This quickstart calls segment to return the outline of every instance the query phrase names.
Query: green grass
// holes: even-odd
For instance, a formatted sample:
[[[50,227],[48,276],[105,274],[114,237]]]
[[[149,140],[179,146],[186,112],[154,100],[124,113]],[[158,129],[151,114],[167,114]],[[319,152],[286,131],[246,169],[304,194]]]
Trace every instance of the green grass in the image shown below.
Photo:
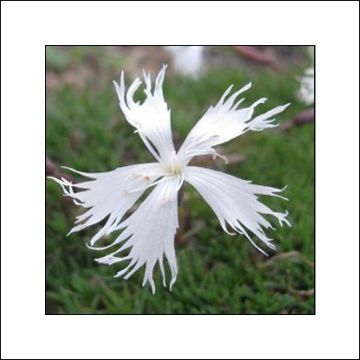
[[[314,186],[314,131],[313,124],[294,128],[286,134],[274,129],[256,133],[249,133],[223,146],[226,154],[242,154],[246,156],[245,162],[227,165],[214,162],[214,167],[255,183],[280,187],[288,185],[284,195],[290,198],[289,202],[274,198],[262,198],[265,203],[280,211],[288,209],[292,228],[280,228],[270,233],[279,249],[268,258],[258,253],[243,236],[230,237],[223,232],[210,208],[189,185],[185,186],[185,196],[180,208],[180,226],[176,248],[179,271],[178,278],[172,292],[162,287],[159,271],[155,269],[156,294],[152,295],[149,287],[141,288],[142,270],[127,281],[112,277],[121,266],[98,265],[93,259],[100,255],[86,248],[85,241],[96,231],[96,227],[65,237],[80,209],[65,200],[58,185],[51,181],[46,181],[46,313],[52,314],[314,314],[314,297],[310,290],[314,288]],[[101,54],[101,48],[94,52],[101,66],[93,67],[82,88],[62,84],[47,92],[46,136],[46,153],[55,163],[90,172],[107,171],[121,166],[152,160],[143,144],[120,112],[111,80],[118,77],[121,60],[115,61]],[[172,110],[172,126],[177,139],[183,140],[196,121],[210,105],[215,104],[229,84],[240,86],[251,80],[254,87],[245,94],[247,104],[265,95],[270,100],[258,109],[263,111],[280,104],[291,102],[291,107],[278,117],[279,122],[285,121],[305,108],[295,99],[296,83],[294,72],[280,74],[259,69],[249,72],[240,68],[212,70],[199,81],[168,76],[165,81],[164,91],[169,106]],[[61,74],[65,68],[72,67],[76,70],[85,61],[80,50],[76,47],[61,58],[52,52],[47,58],[47,68]]]

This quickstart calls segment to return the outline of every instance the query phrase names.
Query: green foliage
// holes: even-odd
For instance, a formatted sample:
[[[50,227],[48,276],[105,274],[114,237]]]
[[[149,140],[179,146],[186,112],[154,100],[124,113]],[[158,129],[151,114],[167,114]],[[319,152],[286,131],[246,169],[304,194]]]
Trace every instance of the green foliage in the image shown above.
[[[185,188],[185,195],[180,210],[180,227],[176,247],[179,270],[178,279],[172,291],[162,287],[159,271],[155,269],[156,294],[152,295],[149,287],[141,288],[142,270],[127,281],[113,278],[119,266],[98,265],[93,259],[102,255],[86,248],[84,243],[96,229],[92,228],[66,237],[79,210],[64,198],[57,184],[46,180],[46,312],[50,314],[308,314],[314,313],[314,266],[314,129],[312,124],[294,128],[286,133],[273,129],[257,133],[249,133],[223,146],[226,154],[241,154],[246,156],[245,162],[219,166],[221,170],[255,183],[280,187],[288,186],[284,193],[290,202],[275,198],[262,198],[265,203],[280,211],[289,210],[292,228],[279,228],[271,233],[279,250],[268,258],[258,253],[246,239],[240,235],[232,237],[223,232],[210,208],[188,184]],[[84,171],[108,171],[116,167],[152,160],[141,141],[119,111],[111,80],[118,77],[119,72],[114,72],[115,61],[105,57],[97,50],[96,54],[102,66],[86,79],[84,87],[79,89],[65,84],[47,92],[46,137],[47,154],[57,165],[66,165]],[[189,130],[209,106],[216,103],[229,84],[240,86],[251,80],[254,87],[245,94],[247,104],[265,95],[270,100],[257,109],[262,112],[275,106],[289,102],[293,105],[277,118],[280,123],[290,119],[304,108],[295,98],[297,85],[293,71],[283,74],[261,70],[251,72],[240,68],[213,70],[198,81],[170,76],[166,78],[164,91],[172,114],[172,126],[177,138],[183,140]],[[67,67],[70,59],[78,65],[85,59],[80,50],[65,55],[52,48],[47,54],[48,66],[58,71]]]

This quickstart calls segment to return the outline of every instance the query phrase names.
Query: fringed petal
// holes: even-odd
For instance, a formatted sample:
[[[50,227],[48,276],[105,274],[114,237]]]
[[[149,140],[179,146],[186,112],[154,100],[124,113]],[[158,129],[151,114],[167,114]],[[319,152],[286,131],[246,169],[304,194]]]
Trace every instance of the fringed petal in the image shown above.
[[[149,186],[151,186],[164,175],[158,163],[148,163],[150,164],[133,165],[115,169],[114,171],[99,173],[86,173],[68,168],[70,170],[92,179],[93,180],[74,184],[63,178],[61,179],[51,178],[61,185],[65,196],[72,198],[75,204],[87,208],[87,211],[77,217],[76,224],[70,231],[69,234],[83,229],[96,224],[107,218],[105,225],[93,236],[89,242],[92,247],[99,239],[113,231],[119,224],[125,214],[130,208],[139,198]]]
[[[182,162],[186,164],[190,161],[192,157],[200,155],[216,154],[213,147],[226,142],[241,135],[249,130],[257,131],[276,126],[273,122],[274,121],[271,117],[284,111],[289,104],[277,107],[263,114],[252,119],[255,107],[265,102],[267,98],[261,98],[249,107],[241,109],[237,108],[244,99],[238,99],[240,94],[251,88],[251,82],[231,95],[232,85],[227,89],[215,107],[210,107],[203,117],[201,118],[188,135],[180,149],[178,155]]]
[[[152,89],[151,76],[144,71],[145,91],[146,98],[142,104],[134,101],[134,94],[141,84],[141,81],[137,78],[130,86],[126,94],[125,88],[124,73],[122,72],[119,84],[114,82],[115,87],[119,100],[119,105],[127,120],[136,130],[153,156],[160,162],[169,161],[169,155],[174,151],[174,147],[171,133],[170,112],[165,101],[162,88],[165,75],[165,64],[155,80],[154,88]]]
[[[155,284],[153,278],[153,269],[158,261],[163,278],[163,283],[166,287],[166,282],[165,273],[163,265],[163,257],[165,256],[168,262],[171,274],[170,289],[176,280],[177,272],[177,268],[174,245],[174,238],[178,225],[177,200],[177,191],[180,179],[175,177],[168,177],[156,186],[135,212],[119,225],[116,229],[123,229],[122,233],[115,240],[112,245],[122,244],[116,251],[103,257],[96,259],[98,263],[110,265],[127,260],[130,260],[129,264],[114,276],[127,279],[139,269],[145,265],[145,271],[142,286],[149,282],[153,293],[155,293]],[[127,255],[120,256],[122,252],[131,249]]]
[[[264,229],[273,228],[272,225],[261,215],[270,215],[275,217],[279,221],[280,227],[284,223],[290,227],[290,223],[286,218],[287,212],[283,213],[275,212],[260,202],[256,195],[264,195],[282,197],[278,194],[281,190],[280,189],[252,184],[248,181],[242,180],[227,174],[212,170],[199,167],[190,166],[186,168],[185,176],[185,180],[195,187],[200,194],[213,210],[218,218],[222,227],[227,233],[231,234],[227,228],[227,225],[236,232],[245,235],[248,239],[258,250],[267,255],[253,240],[247,232],[250,231],[271,249],[276,248],[271,239],[266,236]]]

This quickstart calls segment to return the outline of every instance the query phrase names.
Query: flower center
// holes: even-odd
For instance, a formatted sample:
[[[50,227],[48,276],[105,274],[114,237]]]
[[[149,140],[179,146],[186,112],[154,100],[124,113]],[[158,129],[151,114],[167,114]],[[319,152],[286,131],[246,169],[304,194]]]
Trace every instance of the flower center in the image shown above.
[[[182,173],[182,169],[183,170],[181,165],[177,162],[172,164],[173,165],[172,168],[172,173],[175,175],[180,175]]]
[[[183,170],[184,166],[179,160],[175,152],[173,152],[169,161],[163,164],[163,167],[165,171],[171,175],[175,175],[177,176],[181,175]]]

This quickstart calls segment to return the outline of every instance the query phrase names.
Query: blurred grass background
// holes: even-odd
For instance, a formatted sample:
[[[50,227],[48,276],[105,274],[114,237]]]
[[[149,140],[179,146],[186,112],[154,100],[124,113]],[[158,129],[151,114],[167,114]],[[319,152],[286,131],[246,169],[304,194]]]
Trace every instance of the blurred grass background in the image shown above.
[[[259,133],[251,132],[224,145],[221,151],[233,160],[227,165],[218,160],[200,159],[201,165],[221,170],[257,184],[281,187],[288,185],[284,195],[291,201],[263,197],[263,202],[280,211],[288,209],[292,228],[280,228],[270,233],[279,249],[268,258],[258,253],[246,239],[240,235],[232,237],[223,232],[210,208],[189,185],[185,185],[185,195],[179,211],[180,228],[176,237],[176,250],[179,270],[178,279],[172,291],[162,287],[159,270],[155,269],[156,294],[152,295],[149,287],[141,288],[142,271],[138,271],[129,281],[112,278],[120,266],[99,265],[93,259],[103,254],[86,249],[85,242],[97,229],[93,228],[65,237],[80,209],[63,197],[60,187],[52,181],[46,181],[46,314],[314,314],[314,123],[294,127],[287,132],[271,129]],[[88,172],[104,171],[130,164],[152,161],[144,145],[124,118],[118,107],[118,101],[111,81],[117,78],[123,68],[129,82],[134,75],[140,75],[143,67],[156,73],[164,61],[170,63],[164,86],[165,97],[172,112],[172,125],[175,141],[178,146],[191,128],[209,106],[216,103],[226,88],[232,83],[238,88],[250,80],[254,85],[245,95],[247,105],[264,96],[269,98],[268,102],[257,109],[262,112],[281,104],[292,102],[291,106],[277,118],[279,123],[287,122],[306,107],[295,98],[298,85],[296,78],[309,63],[307,49],[303,47],[281,47],[273,49],[281,66],[276,69],[243,58],[231,47],[207,48],[207,71],[198,80],[179,76],[171,70],[171,62],[163,49],[155,47],[100,47],[78,46],[68,47],[46,46],[46,154],[55,166],[64,165]]]

